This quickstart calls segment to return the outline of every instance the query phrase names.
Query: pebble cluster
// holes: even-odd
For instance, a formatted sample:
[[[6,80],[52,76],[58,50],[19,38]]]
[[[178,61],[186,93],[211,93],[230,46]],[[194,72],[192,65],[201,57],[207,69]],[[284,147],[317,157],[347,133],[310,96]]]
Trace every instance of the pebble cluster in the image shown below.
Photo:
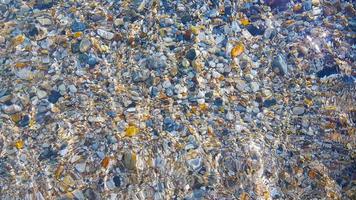
[[[0,0],[0,199],[59,199],[93,200],[104,199],[183,199],[187,200],[210,199],[270,200],[275,199],[356,199],[356,60],[356,14],[354,1],[338,0],[100,0],[60,0]]]

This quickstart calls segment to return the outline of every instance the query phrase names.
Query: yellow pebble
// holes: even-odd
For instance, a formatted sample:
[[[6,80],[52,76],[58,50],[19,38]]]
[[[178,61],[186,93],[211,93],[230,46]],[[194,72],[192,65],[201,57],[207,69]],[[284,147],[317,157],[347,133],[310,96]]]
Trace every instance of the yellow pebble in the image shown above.
[[[11,117],[12,121],[16,123],[20,121],[21,119],[21,114],[19,113],[18,113],[11,115]]]
[[[16,141],[15,145],[17,149],[22,149],[24,146],[24,141],[23,140],[20,140]]]
[[[297,4],[293,7],[293,11],[296,12],[300,11],[302,9],[302,5],[301,4]]]
[[[82,36],[84,34],[81,32],[75,32],[73,35],[74,38],[78,38]]]
[[[232,47],[231,53],[231,57],[233,57],[233,58],[238,56],[242,54],[244,50],[244,46],[240,41],[233,49]]]
[[[15,64],[15,67],[18,68],[23,68],[27,66],[27,63],[21,62],[19,62]]]
[[[200,31],[199,27],[195,26],[191,26],[191,30],[193,34],[198,35]]]
[[[310,107],[314,104],[313,103],[312,99],[310,99],[306,98],[304,101],[305,104],[309,107]]]
[[[240,23],[244,26],[246,26],[250,24],[250,21],[246,18],[242,18],[244,19],[240,19]]]
[[[23,35],[20,35],[16,36],[14,39],[13,37],[12,44],[15,46],[19,45],[23,43],[25,39],[25,36]]]
[[[125,131],[125,136],[131,137],[134,136],[139,133],[139,129],[135,126],[133,125],[131,125],[127,127]]]
[[[205,111],[208,110],[208,107],[206,103],[202,103],[204,104],[199,104],[199,107],[201,111]]]

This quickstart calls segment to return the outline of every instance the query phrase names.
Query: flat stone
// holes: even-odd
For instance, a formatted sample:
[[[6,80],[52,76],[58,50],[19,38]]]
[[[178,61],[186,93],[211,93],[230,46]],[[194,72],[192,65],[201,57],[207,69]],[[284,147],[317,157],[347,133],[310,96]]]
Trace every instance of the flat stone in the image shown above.
[[[110,40],[114,38],[114,34],[113,33],[102,29],[98,29],[97,32],[99,36],[105,39]]]
[[[304,114],[305,110],[305,108],[304,107],[296,106],[298,107],[294,107],[292,111],[294,115],[300,115]]]
[[[83,173],[85,171],[86,163],[79,163],[75,165],[75,168],[78,172]]]
[[[6,114],[13,114],[21,111],[22,109],[19,105],[14,104],[7,106],[8,105],[4,105],[3,104],[2,109]]]
[[[91,47],[91,41],[89,39],[85,38],[80,42],[79,48],[81,53],[82,52],[83,53],[88,51]]]
[[[37,97],[40,99],[42,99],[46,97],[47,96],[47,92],[43,91],[44,90],[37,89],[36,92]]]

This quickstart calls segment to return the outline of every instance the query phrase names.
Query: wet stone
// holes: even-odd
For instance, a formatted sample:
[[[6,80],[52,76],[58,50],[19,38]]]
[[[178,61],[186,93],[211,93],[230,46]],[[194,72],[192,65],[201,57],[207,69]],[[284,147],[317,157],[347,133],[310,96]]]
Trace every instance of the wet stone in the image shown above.
[[[47,147],[49,148],[45,148],[39,156],[38,159],[40,161],[47,160],[51,160],[56,158],[57,156],[57,152],[53,150],[54,149]]]
[[[196,50],[194,49],[190,49],[186,54],[186,58],[191,61],[195,60],[197,56]]]
[[[278,55],[273,59],[272,63],[272,67],[274,71],[282,75],[284,75],[288,73],[288,67],[286,62],[282,55],[278,54],[280,55]]]
[[[19,120],[18,125],[21,127],[25,127],[29,125],[30,121],[30,116],[28,115],[24,115],[20,121]]]
[[[269,100],[265,100],[263,103],[263,106],[267,108],[271,107],[277,104],[277,103],[276,99],[267,99]]]
[[[49,102],[54,104],[58,102],[59,98],[63,96],[60,94],[61,93],[55,90],[53,90],[50,92],[50,96],[49,94],[48,100]]]
[[[304,114],[305,110],[305,108],[303,107],[296,106],[298,107],[294,107],[293,110],[293,114],[298,115],[300,115]]]
[[[43,10],[51,8],[54,4],[54,1],[52,0],[36,0],[35,3],[34,8],[36,9]]]
[[[120,187],[121,185],[121,180],[120,176],[114,176],[113,179],[114,183],[116,187]]]
[[[79,49],[81,50],[79,51],[83,53],[88,51],[90,49],[91,45],[91,43],[89,39],[85,38],[80,42]]]
[[[264,29],[260,28],[257,27],[251,24],[246,27],[248,31],[249,31],[252,36],[263,35],[265,31]]]
[[[74,21],[71,25],[71,28],[72,32],[80,32],[86,30],[86,25],[83,23],[78,21]]]

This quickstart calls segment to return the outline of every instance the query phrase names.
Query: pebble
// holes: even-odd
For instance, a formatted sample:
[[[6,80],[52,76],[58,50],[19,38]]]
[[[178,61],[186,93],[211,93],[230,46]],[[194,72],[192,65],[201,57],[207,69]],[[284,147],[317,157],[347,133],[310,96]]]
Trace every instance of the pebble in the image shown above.
[[[83,23],[78,21],[74,21],[71,26],[72,33],[73,32],[80,32],[86,30],[86,25]]]
[[[271,107],[277,104],[277,103],[276,99],[268,99],[263,102],[263,106],[267,108]]]
[[[75,85],[69,85],[68,88],[71,93],[76,93],[77,91],[77,89]]]
[[[57,90],[52,90],[50,93],[49,98],[48,96],[48,100],[49,102],[54,104],[58,102],[58,101],[61,96],[60,92],[56,91]]]
[[[97,32],[98,35],[103,38],[108,40],[112,40],[114,38],[114,34],[113,33],[102,29],[98,29]]]
[[[280,74],[282,75],[286,75],[288,72],[288,67],[286,63],[286,62],[281,54],[277,55],[273,60],[272,63],[272,67],[275,72]]]
[[[251,84],[250,85],[253,92],[257,92],[258,91],[260,87],[258,83],[256,82],[251,82]]]
[[[292,112],[293,112],[294,115],[300,115],[304,114],[305,110],[305,108],[304,107],[296,106],[298,107],[294,107]]]
[[[194,49],[190,49],[186,54],[186,58],[191,61],[195,60],[197,56],[196,50]]]
[[[91,43],[89,39],[85,38],[80,42],[79,48],[80,52],[84,53],[88,51],[91,47]]]
[[[37,88],[36,93],[38,98],[41,99],[45,98],[47,95],[46,91],[38,89]]]
[[[75,169],[79,172],[81,173],[85,172],[86,163],[79,163],[75,165]]]
[[[2,111],[3,109],[4,113],[9,114],[13,114],[21,111],[22,109],[19,105],[13,104],[11,105],[3,105],[2,107]]]

